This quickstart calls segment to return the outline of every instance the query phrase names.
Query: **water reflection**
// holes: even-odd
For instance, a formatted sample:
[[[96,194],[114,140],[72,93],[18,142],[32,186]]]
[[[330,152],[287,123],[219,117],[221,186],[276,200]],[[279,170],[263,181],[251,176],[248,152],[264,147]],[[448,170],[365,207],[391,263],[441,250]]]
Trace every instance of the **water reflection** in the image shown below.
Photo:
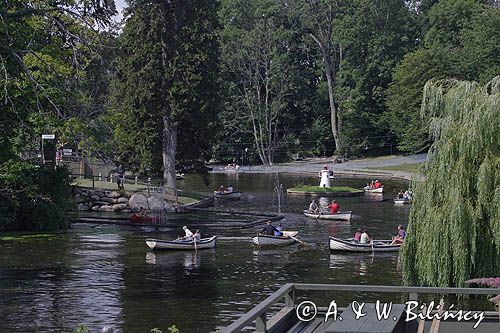
[[[401,280],[397,265],[397,254],[387,256],[380,254],[330,254],[328,247],[328,235],[344,238],[352,237],[356,228],[367,229],[376,238],[389,238],[397,224],[407,224],[408,208],[394,207],[392,200],[380,203],[381,196],[372,199],[366,196],[339,199],[342,209],[353,210],[355,215],[350,222],[317,220],[303,216],[303,210],[310,203],[311,197],[285,196],[280,205],[285,218],[282,222],[285,229],[300,231],[298,238],[309,245],[305,248],[295,245],[280,249],[265,249],[253,251],[251,239],[260,227],[246,229],[212,228],[201,229],[202,234],[215,234],[219,236],[216,250],[169,252],[149,252],[144,243],[145,238],[175,239],[181,229],[164,227],[160,230],[144,230],[106,225],[99,228],[76,226],[65,234],[55,236],[57,241],[46,239],[26,243],[11,241],[0,242],[0,292],[3,301],[0,305],[0,332],[31,332],[35,326],[38,332],[72,331],[82,321],[93,332],[99,332],[106,323],[123,332],[141,332],[156,326],[163,330],[175,323],[181,332],[206,333],[227,325],[287,282],[319,283],[372,284],[399,284]],[[280,174],[279,180],[273,175],[234,174],[230,175],[210,175],[212,182],[206,191],[209,195],[215,186],[230,183],[246,195],[239,201],[215,201],[215,209],[275,212],[278,208],[274,188],[279,182],[285,189],[300,183],[318,183],[317,177],[300,177]],[[245,217],[225,214],[191,213],[173,216],[172,221],[181,225],[189,225],[210,220],[220,224],[224,221],[245,220]],[[205,186],[201,179],[188,177],[182,182],[185,190],[202,191]],[[359,179],[338,179],[335,185],[361,187],[367,182]],[[391,198],[397,193],[391,193],[389,181],[387,198]],[[324,206],[330,199],[323,197]]]
[[[146,263],[154,265],[158,264],[164,266],[178,265],[180,261],[184,267],[188,270],[198,269],[201,265],[201,261],[202,253],[213,255],[215,255],[215,249],[208,249],[210,250],[196,251],[185,251],[167,252],[161,253],[149,251],[146,253],[146,257],[145,259]]]
[[[292,260],[292,254],[299,250],[298,246],[291,246],[286,248],[266,249],[257,249],[253,251],[253,260],[257,263],[268,264],[277,265],[275,264],[285,265],[289,264]]]
[[[369,253],[331,253],[329,259],[329,269],[338,270],[350,269],[355,277],[360,277],[369,276],[371,271],[372,276],[380,273],[379,269],[382,263],[385,267],[388,263],[392,267],[390,271],[397,271],[398,269],[397,264],[393,263],[398,260],[398,253],[377,253],[373,254]]]

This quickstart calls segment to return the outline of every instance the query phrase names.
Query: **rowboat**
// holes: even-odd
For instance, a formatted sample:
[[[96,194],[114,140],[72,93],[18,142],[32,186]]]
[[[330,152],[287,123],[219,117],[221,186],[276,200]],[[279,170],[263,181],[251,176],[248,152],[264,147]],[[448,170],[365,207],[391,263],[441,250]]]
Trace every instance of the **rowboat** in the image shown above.
[[[382,193],[384,192],[384,188],[383,186],[378,188],[374,188],[367,186],[365,186],[364,189],[365,192],[368,193]]]
[[[352,239],[341,239],[329,236],[329,246],[331,251],[336,251],[359,252],[392,252],[399,251],[401,244],[397,244],[391,245],[392,240],[374,240],[372,245],[371,243],[367,243],[361,244],[356,242]]]
[[[152,224],[155,220],[156,219],[152,216],[144,215],[142,216],[138,214],[133,214],[129,219],[130,222],[135,223],[148,224]]]
[[[395,204],[410,204],[411,202],[411,200],[406,198],[395,198],[394,201]]]
[[[209,238],[202,238],[200,241],[196,242],[196,247],[194,241],[190,240],[185,240],[179,239],[171,241],[167,241],[155,239],[146,239],[146,243],[148,247],[154,250],[193,250],[210,249],[215,248],[216,244],[216,236],[213,236]]]
[[[352,215],[352,211],[340,211],[336,213],[333,214],[329,213],[311,213],[307,210],[304,210],[304,214],[309,217],[314,218],[324,219],[337,220],[343,220],[348,221],[350,220]]]
[[[253,244],[256,246],[284,246],[289,245],[295,242],[294,236],[295,237],[298,235],[299,231],[283,231],[283,236],[260,235],[260,234],[252,238]]]
[[[239,200],[241,197],[242,193],[238,191],[228,192],[222,192],[214,191],[214,197],[218,199],[233,200]]]

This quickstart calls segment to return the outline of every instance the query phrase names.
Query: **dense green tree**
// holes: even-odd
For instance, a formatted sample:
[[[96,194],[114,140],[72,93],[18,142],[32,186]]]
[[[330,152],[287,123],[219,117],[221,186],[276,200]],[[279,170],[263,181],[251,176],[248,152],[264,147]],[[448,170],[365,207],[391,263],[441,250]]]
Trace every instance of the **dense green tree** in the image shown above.
[[[217,101],[217,68],[218,51],[215,30],[217,26],[217,2],[209,0],[202,1],[130,0],[122,35],[119,41],[121,49],[112,94],[110,120],[114,129],[114,144],[117,160],[136,170],[150,170],[155,173],[163,172],[165,186],[171,190],[175,189],[175,170],[176,159],[184,167],[195,167],[206,160],[210,145],[212,121]]]
[[[275,1],[266,0],[249,3],[236,0],[223,1],[220,16],[222,20],[223,28],[221,33],[222,49],[223,73],[227,88],[226,99],[226,113],[230,113],[224,119],[232,122],[237,132],[248,132],[252,134],[256,152],[264,165],[272,165],[276,148],[279,146],[280,135],[279,130],[287,104],[286,100],[291,94],[291,81],[288,75],[287,59],[289,55],[289,32],[284,26],[280,16],[280,5]]]
[[[466,81],[430,81],[425,85],[422,109],[431,119],[430,132],[434,140],[429,152],[429,160],[421,170],[423,178],[413,182],[415,196],[410,214],[407,237],[403,246],[401,255],[402,259],[404,282],[411,285],[444,286],[463,286],[467,280],[477,277],[493,276],[500,271],[500,215],[500,144],[498,132],[500,125],[500,77],[496,77],[488,84],[484,86]]]
[[[336,96],[341,110],[340,116],[341,139],[348,153],[353,153],[384,146],[391,143],[386,125],[382,122],[382,115],[385,110],[386,92],[392,77],[393,70],[407,52],[414,47],[415,18],[404,1],[377,1],[360,0],[347,2],[342,8],[344,13],[337,19],[335,37],[343,47],[343,56],[337,76]]]
[[[96,39],[95,27],[105,27],[114,12],[114,2],[105,0],[68,1],[32,1],[2,0],[0,4],[0,192],[1,227],[15,227],[25,229],[55,229],[63,227],[65,222],[64,214],[69,207],[69,177],[65,170],[38,166],[36,158],[42,133],[53,133],[63,136],[66,124],[75,122],[81,115],[83,102],[88,95],[82,84],[82,80],[86,75],[85,68],[95,56],[95,49],[91,46]]]
[[[483,4],[479,1],[463,0],[458,1],[444,0],[434,5],[429,11],[427,32],[424,38],[424,42],[421,48],[406,55],[404,59],[394,72],[392,83],[388,92],[387,109],[384,119],[398,139],[399,148],[404,151],[415,152],[428,148],[430,142],[428,132],[429,119],[420,113],[423,86],[428,79],[454,78],[474,81],[487,82],[500,73],[500,58],[498,57],[500,40],[499,34],[500,24],[500,10]]]
[[[338,101],[335,100],[334,91],[337,84],[337,72],[339,71],[342,58],[343,46],[335,36],[339,33],[334,26],[335,19],[339,17],[340,7],[337,1],[330,0],[308,1],[298,1],[291,6],[291,15],[299,18],[301,25],[301,29],[312,40],[314,45],[319,50],[316,53],[316,61],[322,63],[324,77],[326,78],[326,92],[329,104],[329,112],[330,124],[336,149],[339,153],[342,149],[341,138],[339,127],[339,118]]]

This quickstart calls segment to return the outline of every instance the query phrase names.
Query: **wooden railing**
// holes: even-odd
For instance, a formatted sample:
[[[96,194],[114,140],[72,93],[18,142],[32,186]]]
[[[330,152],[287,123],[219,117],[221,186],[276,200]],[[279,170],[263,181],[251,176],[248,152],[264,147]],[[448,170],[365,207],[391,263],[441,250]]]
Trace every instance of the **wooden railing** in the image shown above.
[[[409,300],[418,300],[419,294],[461,295],[491,295],[498,294],[500,290],[492,288],[450,288],[428,287],[387,286],[379,285],[348,285],[326,284],[313,284],[289,283],[284,285],[278,290],[226,328],[222,329],[220,333],[233,333],[240,332],[244,327],[255,326],[254,332],[260,332],[258,333],[281,331],[270,327],[271,321],[276,324],[277,320],[268,320],[267,315],[275,304],[284,302],[284,309],[294,309],[296,305],[295,302],[295,295],[296,291],[341,291],[354,293],[359,292],[390,293],[394,293],[407,294]]]

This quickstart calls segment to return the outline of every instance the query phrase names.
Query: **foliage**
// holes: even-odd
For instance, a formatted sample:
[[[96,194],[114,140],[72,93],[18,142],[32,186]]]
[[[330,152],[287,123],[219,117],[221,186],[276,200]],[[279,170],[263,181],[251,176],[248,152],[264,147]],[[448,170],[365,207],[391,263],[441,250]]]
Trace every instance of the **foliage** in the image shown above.
[[[382,117],[386,109],[385,105],[387,90],[392,78],[393,70],[403,57],[405,53],[414,48],[415,18],[403,1],[381,1],[357,0],[348,2],[340,9],[344,12],[336,21],[335,27],[337,32],[333,37],[342,45],[343,51],[342,58],[337,76],[336,97],[339,102],[339,109],[341,136],[345,153],[352,154],[389,146],[393,143]]]
[[[498,130],[500,123],[500,77],[496,77],[485,86],[463,81],[431,81],[425,85],[422,109],[423,114],[431,117],[430,129],[434,142],[429,151],[429,160],[421,169],[424,178],[421,182],[414,181],[415,196],[410,214],[407,238],[402,250],[403,270],[404,282],[408,284],[439,286],[455,285],[462,286],[470,278],[497,274],[500,270],[500,263],[497,259],[500,254],[500,145]]]
[[[496,278],[490,277],[492,278],[477,278],[466,281],[466,283],[480,285],[486,286],[494,288],[500,288],[500,278]]]
[[[388,91],[387,110],[383,118],[397,138],[400,149],[404,151],[415,152],[428,148],[431,143],[428,133],[429,117],[420,114],[420,108],[424,84],[431,79],[438,79],[451,78],[475,81],[486,83],[500,72],[500,59],[497,55],[500,51],[500,9],[482,4],[478,1],[466,0],[445,0],[437,3],[429,9],[426,31],[421,48],[405,55],[404,59],[394,72],[393,79]]]
[[[109,113],[107,120],[113,129],[113,148],[115,159],[126,165],[128,169],[157,174],[165,168],[163,155],[172,155],[183,168],[195,167],[208,158],[208,154],[211,142],[214,115],[217,104],[217,65],[218,52],[215,33],[217,5],[216,1],[188,1],[156,2],[141,0],[130,1],[122,34],[119,39],[120,51],[116,73],[113,83]],[[167,150],[166,144],[172,144],[173,149]],[[168,139],[169,135],[173,135],[175,139]]]
[[[73,333],[89,333],[89,331],[85,325],[84,324],[80,324],[78,327],[73,330]]]
[[[109,1],[80,1],[66,0],[54,2],[33,0],[25,1],[2,1],[0,16],[2,23],[0,27],[0,75],[0,140],[1,151],[0,162],[17,154],[29,152],[37,147],[40,133],[63,133],[64,121],[70,119],[80,119],[81,115],[88,112],[84,107],[85,102],[93,94],[81,84],[83,79],[91,83],[93,77],[83,70],[89,67],[96,56],[95,49],[90,45],[96,45],[97,37],[93,30],[94,26],[105,27],[114,11],[114,3]]]
[[[0,165],[0,229],[43,230],[56,230],[65,227],[67,222],[66,216],[67,210],[71,207],[70,180],[68,171],[63,168],[51,169],[53,168],[40,167],[29,162],[17,160],[10,160]]]
[[[179,331],[175,325],[172,325],[172,326],[168,328],[168,331],[171,333],[179,333]]]
[[[276,150],[280,144],[280,135],[279,131],[287,104],[287,100],[291,94],[293,84],[289,74],[290,41],[291,31],[285,27],[285,19],[280,13],[283,9],[277,1],[254,1],[250,3],[232,0],[222,1],[220,16],[223,26],[221,33],[221,44],[222,68],[226,91],[226,103],[224,113],[221,118],[226,127],[231,127],[232,134],[247,133],[251,135],[256,152],[264,165],[273,165],[274,155]]]

